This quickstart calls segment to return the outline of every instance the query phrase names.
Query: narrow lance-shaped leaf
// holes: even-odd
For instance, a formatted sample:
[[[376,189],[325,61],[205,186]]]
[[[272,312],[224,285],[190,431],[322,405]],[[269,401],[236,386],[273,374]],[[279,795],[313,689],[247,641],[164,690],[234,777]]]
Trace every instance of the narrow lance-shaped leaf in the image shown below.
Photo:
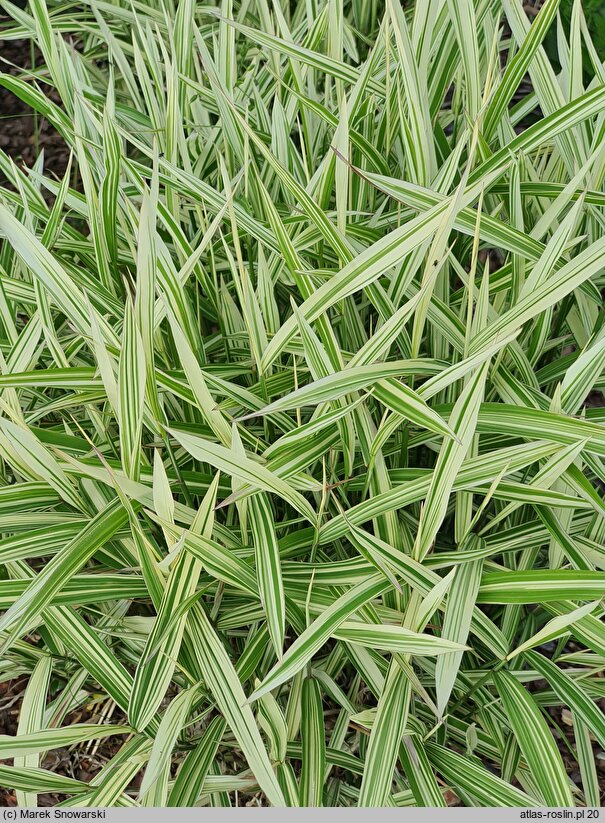
[[[530,770],[533,779],[547,805],[569,807],[574,805],[565,768],[555,741],[533,697],[515,677],[507,672],[501,672],[493,675],[495,684],[502,701],[509,721]]]
[[[174,807],[187,807],[195,805],[202,791],[205,779],[214,760],[226,725],[224,718],[216,717],[210,723],[204,733],[203,739],[198,742],[194,750],[187,755],[178,772],[167,802],[167,806]]]
[[[64,585],[94,554],[119,529],[127,522],[128,515],[118,500],[114,500],[102,511],[89,521],[85,527],[59,552],[50,560],[25,591],[0,619],[0,631],[11,631],[10,637],[17,637],[29,624],[33,623]],[[10,643],[10,638],[5,643]]]
[[[44,656],[37,663],[29,680],[21,705],[17,734],[21,735],[34,734],[44,728],[44,712],[49,685],[52,672],[52,657]],[[39,759],[37,754],[27,756],[15,756],[13,763],[15,769],[28,768],[38,769]],[[38,798],[35,788],[34,792],[17,790],[17,798],[19,805],[29,807],[37,806]]]
[[[602,713],[593,700],[582,687],[582,683],[569,675],[565,671],[543,655],[535,651],[526,651],[524,655],[530,666],[538,671],[544,678],[562,701],[571,708],[574,713],[582,722],[586,724],[601,746],[605,744],[605,720]]]
[[[447,599],[441,635],[443,639],[462,644],[466,644],[481,577],[482,560],[475,560],[457,566]],[[437,705],[440,717],[444,714],[455,682],[462,659],[463,651],[454,651],[438,659],[435,673],[437,686]]]
[[[127,726],[112,724],[99,725],[95,724],[74,724],[68,727],[56,729],[44,729],[31,734],[15,735],[0,735],[0,758],[5,759],[13,757],[17,754],[21,756],[35,755],[48,750],[73,745],[90,740],[99,740],[114,735],[129,734],[132,730]]]
[[[406,724],[409,710],[411,691],[410,680],[394,659],[390,665],[383,691],[379,698],[376,718],[371,731],[365,767],[360,790],[358,805],[364,807],[386,807],[389,789],[392,782],[395,763]]]
[[[296,640],[288,649],[280,662],[276,664],[249,699],[254,700],[290,679],[310,661],[313,656],[344,621],[357,610],[387,589],[390,584],[381,576],[374,575],[346,592],[333,602]]]
[[[278,658],[282,656],[285,627],[285,597],[280,564],[279,547],[273,521],[273,516],[267,496],[261,492],[250,499],[250,523],[255,551],[258,582],[261,601],[265,610],[270,636]]]
[[[302,720],[301,724],[302,764],[300,782],[300,802],[303,807],[323,807],[324,778],[326,764],[324,718],[320,688],[318,682],[313,678],[308,677],[303,680],[302,695]]]
[[[131,304],[127,304],[124,321],[123,343],[119,361],[118,390],[118,413],[120,425],[120,446],[123,470],[128,478],[138,481],[141,461],[141,441],[143,422],[143,408],[145,393],[145,356],[140,332],[136,324],[134,312]]]
[[[427,743],[427,752],[430,760],[436,769],[456,788],[460,788],[473,797],[482,805],[490,807],[495,804],[504,807],[535,807],[541,805],[538,799],[533,798],[520,789],[509,784],[478,763],[475,758],[466,757],[450,749],[431,743]]]
[[[229,449],[183,432],[170,429],[171,435],[191,454],[198,459],[209,463],[219,470],[239,479],[255,488],[260,488],[278,495],[287,501],[297,510],[311,521],[315,522],[315,515],[310,505],[302,495],[259,463],[254,462],[249,458],[236,457]]]
[[[576,622],[580,620],[594,611],[599,603],[593,602],[572,610],[564,615],[560,615],[551,619],[543,628],[516,648],[508,656],[509,660],[523,652],[557,638]]]
[[[195,645],[194,652],[201,676],[213,695],[220,710],[234,734],[260,787],[274,806],[284,806],[284,797],[271,765],[252,712],[234,667],[203,609],[195,605],[191,612],[191,630]]]
[[[129,705],[129,719],[132,725],[139,730],[144,730],[154,716],[166,693],[176,666],[188,616],[185,610],[174,623],[173,617],[180,604],[189,600],[196,590],[202,565],[192,553],[181,551],[172,563],[157,616],[146,643],[140,663],[137,667]],[[197,514],[197,521],[203,523],[202,531],[205,537],[211,534],[214,520],[213,511],[219,479],[218,473],[206,494]]]
[[[454,406],[449,422],[457,440],[445,440],[436,462],[431,482],[423,508],[414,549],[415,557],[420,560],[427,554],[441,525],[446,512],[450,493],[474,435],[489,366],[486,362],[470,380]]]
[[[149,792],[164,770],[165,766],[170,763],[172,749],[185,723],[197,691],[197,685],[179,693],[172,701],[164,713],[157,732],[140,788],[140,796],[144,796]]]

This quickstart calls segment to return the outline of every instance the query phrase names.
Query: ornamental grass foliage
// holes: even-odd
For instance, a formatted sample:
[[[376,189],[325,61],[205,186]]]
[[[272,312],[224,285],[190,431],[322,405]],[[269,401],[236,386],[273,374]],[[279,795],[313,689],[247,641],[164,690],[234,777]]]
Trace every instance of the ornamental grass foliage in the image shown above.
[[[594,43],[580,2],[562,19],[555,0],[527,9],[520,0],[442,0],[402,4],[397,0],[222,0],[218,6],[190,0],[31,0],[25,8],[3,0],[3,39],[30,39],[41,55],[32,71],[1,73],[0,83],[58,130],[72,157],[62,179],[45,170],[44,155],[29,169],[0,152],[0,644],[2,682],[17,696],[18,731],[0,736],[0,782],[25,807],[49,797],[60,806],[599,806],[602,777],[604,722],[605,466],[605,329],[601,292],[605,284],[605,56]],[[53,750],[98,753],[89,783],[53,767]]]

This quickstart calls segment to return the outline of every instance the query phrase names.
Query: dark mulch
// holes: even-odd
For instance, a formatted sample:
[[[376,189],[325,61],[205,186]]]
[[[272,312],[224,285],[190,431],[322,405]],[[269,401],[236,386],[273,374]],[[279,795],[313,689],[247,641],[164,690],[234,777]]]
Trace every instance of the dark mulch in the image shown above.
[[[84,743],[71,748],[58,748],[48,752],[39,765],[43,768],[88,783],[119,751],[126,739],[122,736],[111,736],[98,742]],[[19,678],[5,683],[0,683],[0,734],[16,735],[21,701],[27,682],[26,678]],[[61,725],[68,726],[78,723],[110,723],[127,724],[127,719],[120,709],[114,706],[111,716],[102,716],[107,706],[107,701],[100,705],[92,701],[67,716]],[[9,787],[0,786],[0,807],[12,807],[16,805],[15,792]],[[57,794],[39,794],[37,804],[41,807],[53,807],[67,798]],[[131,789],[137,790],[142,775],[138,774],[132,782]],[[12,761],[0,761],[9,765]]]
[[[46,173],[53,176],[62,177],[68,165],[69,151],[61,137],[45,118],[34,114],[30,108],[11,92],[0,86],[0,148],[18,164],[24,164],[31,167],[39,156],[40,151],[44,151],[44,165]],[[14,75],[22,75],[24,70],[29,71],[32,67],[32,56],[34,67],[43,63],[38,50],[31,51],[30,40],[2,40],[0,28],[0,71]]]

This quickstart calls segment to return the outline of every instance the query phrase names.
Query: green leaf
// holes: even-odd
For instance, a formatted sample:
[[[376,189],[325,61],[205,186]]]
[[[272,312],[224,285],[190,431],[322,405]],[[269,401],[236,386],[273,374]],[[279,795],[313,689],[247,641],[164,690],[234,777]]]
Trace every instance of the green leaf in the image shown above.
[[[493,675],[494,681],[506,712],[512,730],[516,737],[533,779],[546,805],[570,807],[574,805],[566,772],[556,743],[532,696],[517,680],[514,676],[506,672],[501,672]]]
[[[449,423],[456,439],[444,441],[434,469],[431,482],[423,508],[414,548],[415,557],[421,561],[429,551],[446,513],[450,493],[474,435],[488,371],[488,363],[479,368],[468,384],[453,408]]]
[[[172,436],[191,454],[197,459],[209,463],[219,470],[242,481],[256,489],[262,489],[276,494],[288,502],[311,522],[315,522],[315,516],[311,507],[302,495],[291,487],[288,483],[276,476],[264,466],[254,461],[249,458],[235,455],[232,450],[180,431],[168,429]]]
[[[332,603],[295,641],[288,649],[281,660],[271,670],[249,699],[254,700],[290,679],[305,666],[345,620],[363,606],[382,593],[390,585],[380,576],[374,575],[358,585],[351,588]]]

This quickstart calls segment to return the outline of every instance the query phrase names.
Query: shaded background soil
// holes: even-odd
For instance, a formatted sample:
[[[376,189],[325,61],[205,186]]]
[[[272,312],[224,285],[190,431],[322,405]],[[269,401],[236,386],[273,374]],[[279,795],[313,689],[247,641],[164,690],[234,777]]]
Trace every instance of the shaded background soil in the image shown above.
[[[69,152],[61,137],[45,118],[33,113],[29,107],[13,94],[0,86],[0,148],[5,152],[18,164],[33,165],[40,151],[44,151],[44,166],[47,174],[59,177],[63,176],[68,164]],[[42,63],[40,55],[27,40],[2,41],[0,34],[0,71],[17,75]]]

